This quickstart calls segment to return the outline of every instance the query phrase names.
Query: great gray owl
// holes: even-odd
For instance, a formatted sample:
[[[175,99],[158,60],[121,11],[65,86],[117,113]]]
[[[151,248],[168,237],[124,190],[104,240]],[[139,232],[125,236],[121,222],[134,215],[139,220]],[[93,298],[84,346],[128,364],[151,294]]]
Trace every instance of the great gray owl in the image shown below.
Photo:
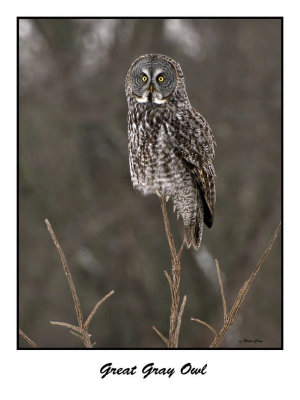
[[[138,189],[145,195],[155,193],[173,201],[174,209],[183,221],[185,242],[188,248],[193,245],[196,250],[200,247],[204,222],[208,227],[212,226],[216,196],[215,183],[215,173],[213,164],[215,139],[207,122],[191,105],[186,92],[183,73],[179,64],[169,57],[159,54],[146,54],[135,60],[128,71],[125,86],[128,105],[128,125],[129,159],[131,178],[134,187]]]

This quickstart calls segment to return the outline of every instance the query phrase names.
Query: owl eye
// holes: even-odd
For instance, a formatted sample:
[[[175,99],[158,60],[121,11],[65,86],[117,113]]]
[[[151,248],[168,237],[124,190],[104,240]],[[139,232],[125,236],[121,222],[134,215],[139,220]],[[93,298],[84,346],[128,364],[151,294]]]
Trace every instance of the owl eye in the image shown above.
[[[147,75],[143,74],[145,75],[142,75],[141,80],[144,82],[146,82],[148,79]]]
[[[159,82],[163,82],[164,81],[164,77],[161,75],[160,74],[157,78],[157,79]]]

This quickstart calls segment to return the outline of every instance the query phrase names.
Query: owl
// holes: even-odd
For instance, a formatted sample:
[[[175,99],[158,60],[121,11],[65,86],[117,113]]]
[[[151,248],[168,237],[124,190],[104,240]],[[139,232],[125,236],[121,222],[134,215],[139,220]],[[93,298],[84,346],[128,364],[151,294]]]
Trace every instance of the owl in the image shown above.
[[[214,208],[216,199],[215,178],[215,172],[213,164],[215,140],[212,132],[207,122],[197,110],[192,107],[186,91],[183,72],[179,64],[168,56],[157,54],[146,54],[136,59],[131,66],[126,77],[125,88],[128,105],[128,140],[130,173],[133,186],[145,195],[154,194],[165,197],[167,201],[171,198],[177,217],[181,217],[184,225],[184,239],[188,249],[192,245],[197,250],[201,243],[204,222],[209,227],[213,225]]]

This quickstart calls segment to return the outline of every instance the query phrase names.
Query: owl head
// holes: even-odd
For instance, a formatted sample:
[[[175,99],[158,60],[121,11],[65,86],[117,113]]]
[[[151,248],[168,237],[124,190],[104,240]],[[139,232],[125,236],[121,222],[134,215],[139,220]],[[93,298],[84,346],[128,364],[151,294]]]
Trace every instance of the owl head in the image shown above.
[[[126,93],[128,99],[132,99],[138,103],[148,103],[160,105],[170,102],[176,96],[177,102],[181,96],[182,100],[187,100],[187,97],[184,82],[183,74],[180,65],[175,61],[169,57],[159,54],[146,54],[136,59],[131,66],[126,77]]]

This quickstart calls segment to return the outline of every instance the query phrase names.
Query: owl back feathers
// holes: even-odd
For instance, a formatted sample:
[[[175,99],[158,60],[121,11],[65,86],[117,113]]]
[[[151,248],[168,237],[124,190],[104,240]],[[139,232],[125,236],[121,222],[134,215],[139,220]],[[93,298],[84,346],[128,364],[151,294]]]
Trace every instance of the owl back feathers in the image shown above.
[[[205,168],[198,168],[192,165],[183,159],[184,164],[191,174],[193,178],[199,194],[199,202],[201,202],[203,206],[203,214],[204,222],[208,228],[211,228],[213,224],[214,214],[215,194],[215,190],[214,175],[212,176],[208,174]]]
[[[187,246],[189,248],[190,248],[192,244],[194,248],[196,251],[200,246],[202,238],[203,228],[203,202],[201,198],[200,191],[197,191],[196,215],[195,219],[193,223],[189,225],[184,225],[184,239]]]
[[[185,167],[192,177],[195,185],[199,194],[199,198],[202,203],[203,215],[204,222],[209,228],[212,226],[214,217],[214,208],[216,199],[215,180],[215,173],[213,164],[214,154],[214,147],[215,141],[211,130],[205,119],[194,109],[186,114],[191,117],[187,120],[181,118],[180,124],[178,130],[175,152],[178,157],[183,163]]]

